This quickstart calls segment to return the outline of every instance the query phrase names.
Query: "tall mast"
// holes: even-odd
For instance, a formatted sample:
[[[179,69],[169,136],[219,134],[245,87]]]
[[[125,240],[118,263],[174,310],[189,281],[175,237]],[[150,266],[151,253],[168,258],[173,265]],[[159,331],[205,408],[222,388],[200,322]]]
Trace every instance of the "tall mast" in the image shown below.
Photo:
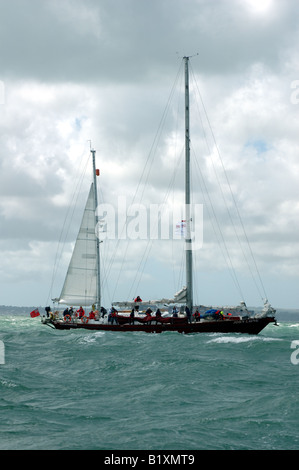
[[[193,300],[193,290],[192,267],[192,251],[191,228],[191,212],[190,207],[191,201],[190,192],[190,127],[189,104],[189,57],[185,56],[184,58],[185,64],[185,197],[186,219],[186,237],[185,241],[186,259],[186,286],[187,290],[186,295],[186,304],[192,314]]]
[[[100,308],[101,306],[101,288],[100,267],[100,242],[98,236],[96,238],[96,259],[97,281],[97,307]],[[94,191],[94,195],[95,211],[96,209],[95,216],[95,225],[97,225],[98,221],[97,211],[98,203],[97,191],[96,168],[95,156],[96,152],[95,150],[91,149],[92,158],[93,164],[93,171]]]

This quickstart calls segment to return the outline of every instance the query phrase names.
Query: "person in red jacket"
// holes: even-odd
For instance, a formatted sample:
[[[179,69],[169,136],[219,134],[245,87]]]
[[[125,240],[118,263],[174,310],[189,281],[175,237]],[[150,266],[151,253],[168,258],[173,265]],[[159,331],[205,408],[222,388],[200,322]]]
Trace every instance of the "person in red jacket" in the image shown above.
[[[79,319],[80,319],[84,316],[85,312],[83,308],[82,307],[81,305],[80,307],[77,311],[77,312],[79,315]]]
[[[89,319],[95,319],[95,312],[93,311],[92,310],[89,314]]]

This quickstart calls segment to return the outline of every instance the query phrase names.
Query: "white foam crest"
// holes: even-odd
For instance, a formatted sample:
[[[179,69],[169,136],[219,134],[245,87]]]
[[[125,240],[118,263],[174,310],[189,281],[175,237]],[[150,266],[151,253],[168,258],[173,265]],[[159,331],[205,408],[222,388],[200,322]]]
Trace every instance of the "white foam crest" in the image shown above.
[[[96,342],[97,338],[101,337],[105,335],[105,332],[100,331],[98,332],[93,332],[93,334],[89,334],[84,336],[80,338],[79,343],[83,344],[86,343],[92,343]]]
[[[219,343],[217,344],[233,343],[237,344],[240,343],[245,343],[258,340],[260,338],[248,336],[249,337],[241,337],[223,336],[219,336],[221,337],[214,338],[211,340],[207,342],[210,343]]]
[[[257,336],[239,336],[241,337],[233,336],[221,336],[214,338],[207,342],[209,343],[213,343],[224,344],[231,343],[235,344],[252,342],[257,341],[267,342],[276,341],[282,341],[282,339],[280,338],[267,337]]]

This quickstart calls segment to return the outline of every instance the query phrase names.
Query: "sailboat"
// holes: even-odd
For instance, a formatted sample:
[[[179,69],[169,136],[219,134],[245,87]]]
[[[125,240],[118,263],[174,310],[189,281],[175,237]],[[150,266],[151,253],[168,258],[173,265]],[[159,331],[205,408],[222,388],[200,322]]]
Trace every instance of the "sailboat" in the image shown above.
[[[114,303],[111,310],[110,320],[100,312],[105,312],[101,304],[100,260],[99,239],[96,235],[97,218],[96,214],[97,202],[97,173],[95,159],[95,150],[91,150],[93,166],[93,179],[74,249],[60,297],[54,300],[60,304],[72,306],[71,314],[65,313],[62,319],[57,313],[51,312],[47,318],[43,317],[42,322],[56,329],[81,329],[126,332],[141,331],[151,333],[159,333],[167,331],[174,331],[182,333],[240,333],[257,334],[270,323],[276,323],[275,311],[266,299],[262,312],[258,313],[248,310],[244,301],[239,307],[227,308],[210,308],[202,306],[195,307],[193,301],[193,278],[190,204],[191,200],[190,179],[190,128],[189,105],[189,56],[184,58],[185,92],[185,206],[186,210],[185,219],[186,231],[185,242],[186,264],[186,286],[171,299],[162,299],[158,301],[142,302],[141,298],[136,298],[134,302]],[[82,305],[93,306],[89,315],[82,315]],[[181,305],[180,311],[170,314],[171,307]],[[73,306],[80,306],[79,315],[73,313]],[[158,310],[153,315],[153,309]],[[185,314],[181,313],[185,308]]]

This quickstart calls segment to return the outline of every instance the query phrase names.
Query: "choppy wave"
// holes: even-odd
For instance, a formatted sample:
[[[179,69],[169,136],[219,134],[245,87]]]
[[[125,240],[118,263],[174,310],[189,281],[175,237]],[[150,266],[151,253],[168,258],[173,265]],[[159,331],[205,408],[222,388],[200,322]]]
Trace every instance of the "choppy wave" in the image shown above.
[[[297,449],[299,444],[298,433],[299,407],[298,403],[299,367],[291,363],[291,342],[299,339],[298,324],[284,323],[277,327],[271,324],[257,336],[234,334],[203,334],[185,335],[174,333],[161,334],[71,331],[60,332],[44,326],[39,322],[25,317],[0,317],[0,339],[5,343],[6,363],[0,367],[1,418],[0,427],[0,449],[134,449],[183,450],[208,449]]]

